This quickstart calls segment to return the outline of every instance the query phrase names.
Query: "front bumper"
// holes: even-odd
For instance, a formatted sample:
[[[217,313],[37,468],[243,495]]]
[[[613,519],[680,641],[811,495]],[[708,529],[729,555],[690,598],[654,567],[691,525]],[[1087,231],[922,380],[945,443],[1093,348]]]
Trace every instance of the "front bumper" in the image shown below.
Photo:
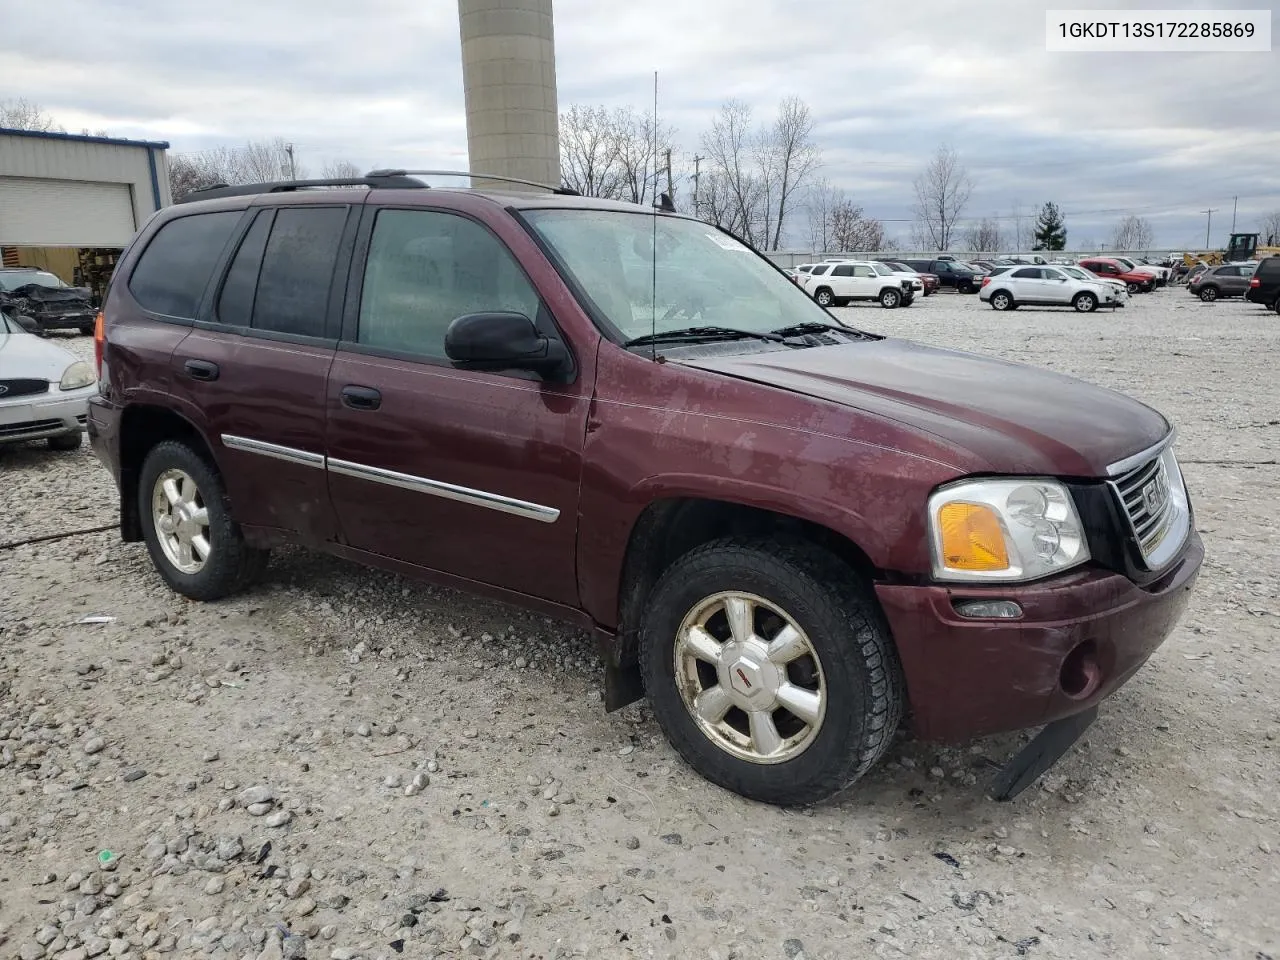
[[[96,319],[96,312],[91,310],[77,310],[73,311],[34,314],[33,318],[46,330],[61,329],[79,329],[93,324]]]
[[[1155,582],[1141,588],[1122,575],[1101,569],[1084,569],[1023,586],[911,585],[878,584],[876,590],[899,650],[909,696],[913,730],[921,739],[956,742],[979,736],[1037,726],[1090,709],[1127,682],[1172,631],[1188,601],[1205,553],[1199,537],[1193,529],[1179,559]],[[966,619],[955,612],[953,600],[996,599],[1016,601],[1024,611],[1021,620]]]
[[[0,443],[22,442],[42,439],[78,431],[85,428],[88,398],[96,394],[96,387],[91,386],[69,391],[59,391],[55,385],[47,393],[20,397],[0,402]]]

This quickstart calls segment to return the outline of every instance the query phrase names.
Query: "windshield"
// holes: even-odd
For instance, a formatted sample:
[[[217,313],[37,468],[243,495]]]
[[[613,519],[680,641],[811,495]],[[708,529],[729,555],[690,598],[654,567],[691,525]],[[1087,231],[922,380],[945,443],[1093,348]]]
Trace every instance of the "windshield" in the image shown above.
[[[1067,266],[1064,265],[1056,268],[1071,277],[1078,279],[1091,281],[1097,279],[1094,275],[1086,273],[1085,271],[1077,267]]]
[[[884,263],[874,262],[871,265],[873,269],[878,275],[885,276],[892,276],[895,270]]]
[[[36,284],[43,287],[60,288],[67,286],[56,275],[43,271],[0,273],[0,288],[7,291],[14,290],[29,284]]]
[[[831,324],[831,317],[783,274],[740,242],[704,223],[684,218],[618,211],[573,209],[525,210],[524,217],[559,258],[574,281],[625,340],[700,325],[717,325],[758,333],[809,323]]]
[[[1135,262],[1126,258],[1120,257],[1113,258],[1119,263],[1126,267],[1126,269],[1131,270],[1136,266]]]

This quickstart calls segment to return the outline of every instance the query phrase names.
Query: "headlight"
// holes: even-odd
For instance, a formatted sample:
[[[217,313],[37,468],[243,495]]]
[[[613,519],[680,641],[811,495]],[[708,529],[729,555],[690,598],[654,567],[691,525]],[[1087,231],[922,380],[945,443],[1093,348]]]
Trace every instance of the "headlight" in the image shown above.
[[[66,368],[59,385],[60,389],[65,391],[77,389],[92,385],[96,382],[96,376],[91,365],[84,361],[76,361]]]
[[[928,504],[934,575],[938,580],[965,581],[1026,581],[1067,569],[1090,559],[1082,525],[1068,489],[1056,481],[1032,479],[985,479],[960,482],[937,490],[930,496]]]

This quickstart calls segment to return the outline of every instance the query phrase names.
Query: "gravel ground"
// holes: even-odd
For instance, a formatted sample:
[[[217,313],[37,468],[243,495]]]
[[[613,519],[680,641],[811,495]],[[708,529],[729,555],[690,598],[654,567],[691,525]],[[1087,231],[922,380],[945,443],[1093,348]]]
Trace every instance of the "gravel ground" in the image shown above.
[[[1278,957],[1280,679],[1274,647],[1280,605],[1277,318],[1242,302],[1197,303],[1180,290],[1161,290],[1114,314],[1025,309],[998,315],[973,298],[942,294],[893,313],[869,306],[840,312],[869,329],[1051,367],[1135,394],[1171,415],[1210,558],[1185,621],[1064,761],[1013,804],[985,800],[982,784],[1023,739],[1012,735],[947,750],[903,739],[845,802],[800,812],[759,806],[709,786],[680,763],[641,704],[607,716],[599,703],[601,677],[586,636],[534,615],[301,552],[278,553],[264,582],[246,596],[216,604],[192,604],[163,589],[143,550],[106,531],[0,550],[0,956],[9,957],[509,957],[847,958],[852,957]],[[116,491],[89,451],[59,455],[36,445],[0,452],[0,544],[113,522]],[[88,357],[88,338],[64,341]]]

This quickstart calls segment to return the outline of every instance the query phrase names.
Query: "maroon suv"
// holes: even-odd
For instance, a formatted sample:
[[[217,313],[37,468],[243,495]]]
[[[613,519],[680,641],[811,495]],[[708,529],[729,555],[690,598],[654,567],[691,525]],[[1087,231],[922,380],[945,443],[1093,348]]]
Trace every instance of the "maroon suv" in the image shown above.
[[[312,190],[295,183],[216,189],[156,214],[121,258],[99,327],[100,396],[90,404],[89,436],[120,486],[123,539],[145,542],[159,574],[180,594],[209,601],[251,584],[275,544],[301,544],[389,570],[495,596],[581,624],[600,639],[610,709],[646,693],[670,742],[705,777],[750,797],[785,805],[818,801],[856,781],[884,753],[902,717],[921,738],[952,740],[1045,724],[1037,740],[1006,767],[995,793],[1010,797],[1051,764],[1172,630],[1203,559],[1167,421],[1140,402],[1054,373],[878,336],[844,326],[732,235],[685,216],[566,194],[427,189],[415,178],[388,172]]]

